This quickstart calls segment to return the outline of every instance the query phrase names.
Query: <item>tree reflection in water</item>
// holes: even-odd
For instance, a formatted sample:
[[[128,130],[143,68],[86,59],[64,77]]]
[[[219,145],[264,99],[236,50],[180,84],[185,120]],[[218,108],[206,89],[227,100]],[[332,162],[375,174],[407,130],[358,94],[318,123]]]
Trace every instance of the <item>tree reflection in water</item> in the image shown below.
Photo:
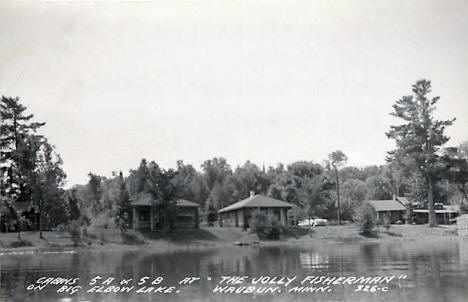
[[[356,294],[353,286],[338,286],[329,294],[303,294],[257,295],[254,300],[267,302],[282,301],[377,301],[465,301],[468,291],[466,284],[468,284],[468,247],[466,241],[446,241],[442,243],[398,242],[389,244],[367,243],[288,245],[210,248],[202,249],[186,249],[169,253],[156,253],[150,250],[118,252],[89,251],[71,254],[41,254],[7,255],[0,256],[2,266],[0,292],[0,300],[23,301],[59,301],[68,302],[84,300],[95,301],[227,301],[244,302],[252,297],[244,295],[215,295],[211,292],[222,276],[232,275],[256,277],[261,275],[278,276],[297,276],[297,283],[308,275],[353,276],[408,275],[407,279],[393,281],[388,293]],[[178,281],[187,276],[201,276],[201,280],[195,284],[180,286],[181,293],[174,295],[150,295],[132,293],[120,294],[88,294],[83,291],[71,297],[63,294],[57,294],[52,287],[38,293],[27,293],[26,287],[40,277],[45,276],[76,277],[81,279],[79,284],[87,288],[90,280],[97,275],[105,277],[138,279],[145,276],[153,278],[160,276],[164,277],[163,286],[178,286]]]

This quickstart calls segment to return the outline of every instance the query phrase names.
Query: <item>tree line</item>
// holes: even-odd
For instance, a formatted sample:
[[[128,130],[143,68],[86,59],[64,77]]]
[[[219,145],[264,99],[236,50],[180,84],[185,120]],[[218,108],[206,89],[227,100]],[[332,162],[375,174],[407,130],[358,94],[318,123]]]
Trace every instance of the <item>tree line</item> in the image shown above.
[[[179,160],[175,168],[165,169],[153,161],[142,159],[139,165],[126,174],[114,171],[110,177],[89,173],[89,181],[83,185],[76,185],[67,190],[63,189],[66,177],[61,167],[62,161],[55,148],[39,131],[44,123],[33,122],[33,114],[26,114],[26,107],[19,103],[19,99],[3,97],[0,104],[1,124],[0,190],[1,196],[2,222],[14,221],[18,232],[31,222],[15,207],[22,202],[30,202],[36,212],[36,224],[40,234],[45,225],[49,228],[75,221],[90,223],[101,215],[111,217],[124,231],[131,223],[131,203],[148,197],[166,217],[164,224],[167,228],[175,214],[174,201],[180,198],[201,204],[203,218],[215,221],[218,210],[249,196],[250,190],[297,205],[295,214],[298,218],[313,217],[352,221],[355,209],[367,200],[391,199],[396,195],[425,204],[429,209],[430,224],[435,226],[434,207],[435,202],[463,205],[468,201],[468,141],[456,147],[445,147],[450,138],[445,134],[445,128],[452,125],[455,119],[442,121],[435,119],[434,113],[439,97],[430,97],[431,83],[427,80],[419,80],[412,87],[412,94],[395,101],[392,114],[400,123],[390,127],[387,136],[396,142],[396,148],[388,153],[386,164],[377,166],[355,167],[347,165],[347,156],[340,150],[334,151],[320,162],[302,161],[266,167],[248,161],[234,168],[224,158],[218,157],[206,160],[199,168]]]
[[[59,154],[55,151],[55,147],[42,135],[37,131],[46,124],[33,121],[34,114],[26,114],[26,107],[19,102],[19,98],[2,97],[0,104],[0,199],[2,230],[7,231],[11,228],[17,230],[19,239],[23,229],[35,228],[39,230],[39,237],[43,238],[42,230],[45,224],[53,223],[54,219],[66,212],[64,200],[64,193],[63,186],[67,175],[61,168],[62,160]],[[23,215],[20,209],[20,204],[25,204],[27,213]]]

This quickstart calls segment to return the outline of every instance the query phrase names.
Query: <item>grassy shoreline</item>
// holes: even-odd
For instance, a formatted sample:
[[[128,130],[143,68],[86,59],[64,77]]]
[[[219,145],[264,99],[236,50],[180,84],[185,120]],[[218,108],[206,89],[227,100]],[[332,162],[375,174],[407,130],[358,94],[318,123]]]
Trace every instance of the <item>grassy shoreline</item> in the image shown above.
[[[157,233],[150,233],[142,234],[137,232],[129,231],[123,238],[117,229],[96,229],[88,231],[87,235],[82,236],[81,244],[75,247],[68,232],[60,232],[56,231],[44,232],[44,239],[39,239],[39,232],[23,232],[21,241],[17,240],[17,233],[7,233],[0,234],[0,254],[5,254],[23,252],[49,252],[93,250],[127,250],[150,249],[156,252],[161,252],[188,248],[193,249],[216,248],[226,246],[231,246],[237,241],[249,240],[249,233],[236,229],[212,227],[196,230],[174,231],[167,234]],[[358,227],[354,225],[344,225],[342,226],[334,226],[318,227],[307,230],[293,229],[287,232],[287,235],[276,241],[261,241],[262,245],[313,243],[380,242],[402,241],[451,240],[458,239],[455,226],[448,226],[430,228],[426,225],[394,225],[389,230],[378,228],[374,237],[369,238],[360,235]]]

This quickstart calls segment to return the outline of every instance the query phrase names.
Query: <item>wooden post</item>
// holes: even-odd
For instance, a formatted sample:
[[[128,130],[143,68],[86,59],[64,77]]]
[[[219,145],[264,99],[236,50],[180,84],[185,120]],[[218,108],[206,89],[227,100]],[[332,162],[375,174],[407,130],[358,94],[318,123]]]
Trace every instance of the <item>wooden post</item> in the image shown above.
[[[282,226],[286,226],[286,209],[282,208],[280,208],[280,223]]]
[[[428,188],[428,215],[429,225],[430,227],[434,227],[437,226],[437,221],[435,211],[435,207],[433,197],[433,189],[432,180],[430,176],[427,176]]]
[[[246,211],[248,211],[244,208],[245,209],[242,209],[243,220],[243,224],[242,226],[245,230],[247,222],[246,215]]]
[[[154,227],[153,212],[153,207],[150,207],[150,230],[153,231],[154,231]]]

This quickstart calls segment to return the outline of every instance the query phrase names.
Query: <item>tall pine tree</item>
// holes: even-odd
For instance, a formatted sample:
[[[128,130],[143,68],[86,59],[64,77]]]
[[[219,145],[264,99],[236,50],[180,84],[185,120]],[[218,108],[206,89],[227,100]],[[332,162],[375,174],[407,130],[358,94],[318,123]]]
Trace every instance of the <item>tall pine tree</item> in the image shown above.
[[[27,108],[21,104],[18,97],[14,98],[1,96],[0,105],[0,187],[7,198],[4,198],[6,203],[2,207],[12,213],[16,214],[18,237],[20,237],[21,226],[23,221],[15,209],[15,204],[22,201],[27,202],[31,200],[32,189],[28,177],[31,168],[29,160],[24,157],[29,154],[29,146],[27,145],[32,135],[41,138],[35,134],[38,129],[46,124],[44,123],[33,122],[33,114],[26,114]]]
[[[45,125],[45,123],[32,122],[33,114],[25,114],[27,108],[20,103],[18,98],[2,97],[0,104],[0,177],[6,188],[8,195],[15,201],[25,201],[29,200],[30,191],[27,187],[27,182],[26,175],[20,172],[25,168],[22,165],[22,152],[28,139],[29,135],[36,133],[37,129]]]
[[[123,176],[122,171],[119,174],[119,184],[118,203],[117,205],[118,209],[117,222],[120,226],[121,232],[125,232],[131,224],[132,211],[130,195],[129,195],[124,177]]]
[[[386,133],[388,137],[396,141],[397,149],[389,153],[390,157],[402,159],[405,163],[411,167],[414,172],[424,179],[427,192],[427,202],[429,210],[429,226],[437,226],[434,205],[433,190],[439,174],[441,166],[441,158],[437,151],[450,139],[443,133],[446,127],[452,125],[455,119],[442,121],[434,118],[435,105],[441,97],[431,97],[427,96],[431,93],[431,81],[423,79],[416,82],[412,87],[413,95],[404,96],[393,105],[393,111],[391,115],[403,120],[403,124],[390,127],[390,131]]]

